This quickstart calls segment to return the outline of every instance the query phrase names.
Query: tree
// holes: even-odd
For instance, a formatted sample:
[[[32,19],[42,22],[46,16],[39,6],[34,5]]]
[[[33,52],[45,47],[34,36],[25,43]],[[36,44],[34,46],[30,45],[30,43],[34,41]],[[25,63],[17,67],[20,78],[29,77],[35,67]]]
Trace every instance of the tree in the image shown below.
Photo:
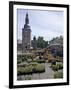
[[[36,41],[36,37],[34,35],[33,40]]]
[[[33,38],[33,49],[36,50],[37,48],[37,41],[35,35]]]
[[[42,49],[47,47],[48,43],[48,41],[45,41],[44,38],[39,36],[37,40],[35,36],[34,36],[32,41],[31,41],[33,49],[36,50],[37,48],[41,48],[39,49],[43,48]]]
[[[45,47],[44,45],[45,49],[48,45],[48,41],[45,41]]]
[[[42,38],[44,37],[38,37],[37,42],[37,47],[40,48],[46,48],[48,44],[48,41],[46,41]]]

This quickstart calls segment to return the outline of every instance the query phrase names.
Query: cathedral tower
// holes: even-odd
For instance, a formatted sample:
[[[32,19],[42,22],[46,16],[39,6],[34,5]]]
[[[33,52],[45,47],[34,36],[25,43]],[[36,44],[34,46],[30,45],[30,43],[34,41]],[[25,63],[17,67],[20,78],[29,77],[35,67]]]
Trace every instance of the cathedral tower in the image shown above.
[[[31,44],[31,30],[29,24],[29,20],[28,13],[26,13],[25,22],[24,28],[22,30],[22,51],[25,52],[30,50]]]

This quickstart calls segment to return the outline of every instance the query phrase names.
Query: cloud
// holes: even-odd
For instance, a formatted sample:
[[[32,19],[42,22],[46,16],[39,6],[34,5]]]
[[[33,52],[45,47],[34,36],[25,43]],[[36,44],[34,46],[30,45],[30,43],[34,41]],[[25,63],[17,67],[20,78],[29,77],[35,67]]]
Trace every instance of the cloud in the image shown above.
[[[33,39],[34,34],[37,38],[39,36],[43,36],[45,40],[49,40],[53,38],[54,37],[61,35],[63,35],[64,25],[63,27],[64,23],[64,19],[63,16],[64,18],[63,14],[64,15],[63,11],[47,11],[33,10],[28,10],[29,18],[29,23],[30,21],[29,25],[31,26],[32,36]],[[25,16],[27,11],[23,9],[22,10],[18,10],[18,38],[22,39],[21,38],[22,36],[21,37],[22,33],[22,28],[24,27],[25,21]]]

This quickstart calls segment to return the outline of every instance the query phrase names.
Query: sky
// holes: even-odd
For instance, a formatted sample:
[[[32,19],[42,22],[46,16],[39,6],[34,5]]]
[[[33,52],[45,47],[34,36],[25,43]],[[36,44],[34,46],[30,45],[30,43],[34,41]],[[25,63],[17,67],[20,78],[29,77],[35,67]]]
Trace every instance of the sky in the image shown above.
[[[39,36],[45,37],[44,38],[44,40],[49,41],[53,38],[57,37],[61,35],[63,36],[64,31],[63,33],[64,28],[63,24],[64,26],[64,12],[62,11],[52,11],[48,10],[50,11],[46,10],[48,11],[38,10],[32,10],[28,9],[30,10],[22,9],[17,9],[17,31],[18,29],[17,38],[21,40],[22,40],[22,28],[24,28],[26,14],[28,11],[29,20],[29,24],[31,28],[31,38],[32,40],[35,35],[37,39]]]

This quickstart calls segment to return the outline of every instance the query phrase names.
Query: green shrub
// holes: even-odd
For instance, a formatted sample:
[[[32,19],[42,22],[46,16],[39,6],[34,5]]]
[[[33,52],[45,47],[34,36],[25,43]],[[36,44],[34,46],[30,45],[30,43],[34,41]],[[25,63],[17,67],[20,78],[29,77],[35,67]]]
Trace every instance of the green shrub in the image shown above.
[[[59,67],[60,66],[54,65],[52,65],[52,68],[54,71],[58,71]]]
[[[20,58],[18,61],[17,59],[17,64],[20,64],[21,62]]]
[[[28,63],[21,63],[16,66],[20,67],[25,67],[29,65]]]
[[[30,66],[25,67],[24,71],[25,75],[27,72],[27,74],[32,73],[32,69],[33,69],[32,65],[28,65]]]
[[[51,68],[55,71],[59,71],[57,70],[63,69],[63,64],[58,64],[54,65],[51,65]]]
[[[32,65],[28,65],[30,66],[22,67],[18,67],[17,72],[18,75],[23,74],[28,74],[32,73],[33,68]]]
[[[63,64],[57,64],[59,67],[59,69],[63,69]]]
[[[24,68],[20,67],[18,67],[17,70],[17,74],[19,75],[23,73],[24,72]]]
[[[34,72],[40,72],[38,73],[45,72],[45,66],[42,64],[37,64],[34,68]]]
[[[27,59],[28,64],[29,63],[32,62],[32,59]]]
[[[56,58],[56,62],[61,62],[63,60],[57,59]]]
[[[27,61],[27,57],[25,56],[23,56],[22,59],[22,61]]]
[[[27,74],[38,73],[45,72],[45,68],[44,64],[40,64],[34,63],[36,64],[31,65],[33,64],[26,65],[25,67],[17,67],[17,74],[19,75],[23,74]]]
[[[30,62],[29,65],[35,66],[39,63],[36,62]]]
[[[22,56],[21,55],[17,55],[17,60],[23,59],[22,58]]]
[[[28,59],[32,59],[32,61],[35,57],[35,55],[31,54],[29,55],[23,55],[23,57],[26,57]]]
[[[63,72],[55,72],[54,74],[54,78],[63,78]]]
[[[31,62],[43,63],[45,63],[45,60],[34,60]]]

